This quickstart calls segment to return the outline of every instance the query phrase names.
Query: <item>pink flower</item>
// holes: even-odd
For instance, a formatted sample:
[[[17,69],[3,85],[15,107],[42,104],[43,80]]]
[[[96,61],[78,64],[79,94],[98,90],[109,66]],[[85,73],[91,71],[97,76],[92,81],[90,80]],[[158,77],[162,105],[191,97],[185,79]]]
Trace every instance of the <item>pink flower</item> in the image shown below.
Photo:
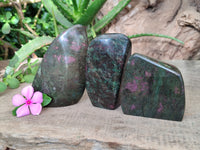
[[[21,92],[22,95],[18,94],[14,95],[12,101],[13,105],[18,106],[23,105],[16,110],[17,117],[20,117],[25,116],[30,114],[30,112],[34,115],[39,115],[42,109],[42,105],[41,104],[43,101],[43,95],[42,93],[38,91],[34,93],[34,90],[32,86],[28,86],[24,88],[23,88]]]

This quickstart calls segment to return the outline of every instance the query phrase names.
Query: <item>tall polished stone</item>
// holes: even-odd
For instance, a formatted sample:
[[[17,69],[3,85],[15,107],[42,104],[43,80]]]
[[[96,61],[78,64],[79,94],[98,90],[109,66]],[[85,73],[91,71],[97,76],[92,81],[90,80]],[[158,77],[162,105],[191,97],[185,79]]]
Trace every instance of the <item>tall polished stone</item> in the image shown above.
[[[79,25],[75,25],[63,33],[54,40],[48,49],[44,57],[40,67],[33,82],[33,86],[36,91],[40,91],[48,95],[54,99],[49,106],[64,106],[71,105],[77,103],[80,99],[84,91],[85,87],[85,76],[86,54],[88,43],[87,36],[85,27]]]
[[[117,108],[120,104],[118,100],[118,96],[123,68],[127,57],[130,56],[131,52],[131,43],[130,41],[125,35],[121,34],[103,34],[105,35],[101,35],[96,38],[92,40],[88,48],[87,56],[87,60],[86,83],[86,88],[90,99],[93,105],[97,107],[108,109],[113,109]]]
[[[140,116],[154,118],[164,119],[177,121],[181,121],[183,117],[184,113],[185,105],[185,95],[184,84],[182,76],[180,71],[176,67],[153,59],[139,54],[135,54],[130,56],[124,70],[123,77],[121,85],[120,94],[121,106],[124,113],[130,115]]]

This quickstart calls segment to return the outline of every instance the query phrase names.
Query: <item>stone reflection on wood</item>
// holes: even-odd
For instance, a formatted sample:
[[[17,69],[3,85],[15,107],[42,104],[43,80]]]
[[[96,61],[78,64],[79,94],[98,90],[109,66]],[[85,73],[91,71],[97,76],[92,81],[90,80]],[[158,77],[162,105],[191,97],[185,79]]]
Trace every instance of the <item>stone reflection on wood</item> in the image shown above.
[[[130,41],[125,35],[121,34],[103,34],[105,35],[101,35],[96,38],[92,40],[88,48],[87,57],[86,86],[87,91],[90,99],[93,105],[97,107],[109,109],[113,109],[117,108],[120,104],[118,100],[118,96],[123,68],[127,57],[130,56],[131,52],[131,43]]]
[[[70,28],[55,39],[50,46],[45,55],[33,83],[33,86],[36,91],[40,91],[48,95],[54,99],[49,106],[64,106],[71,105],[77,103],[80,99],[84,91],[85,87],[85,73],[86,57],[86,53],[88,45],[87,36],[85,27],[80,25],[76,25]]]
[[[134,54],[129,58],[124,70],[123,77],[121,85],[120,94],[121,106],[124,113],[130,115],[141,116],[153,118],[157,118],[177,121],[181,121],[183,117],[185,106],[185,96],[184,85],[182,77],[180,71],[176,67],[155,60],[139,54]]]

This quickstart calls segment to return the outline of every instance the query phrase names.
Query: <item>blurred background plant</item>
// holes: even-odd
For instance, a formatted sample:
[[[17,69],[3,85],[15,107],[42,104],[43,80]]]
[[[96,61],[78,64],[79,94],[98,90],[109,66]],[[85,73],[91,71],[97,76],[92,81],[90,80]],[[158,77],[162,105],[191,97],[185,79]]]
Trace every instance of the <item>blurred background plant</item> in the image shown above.
[[[17,88],[20,82],[32,82],[38,67],[34,65],[31,65],[31,61],[28,61],[27,66],[28,71],[19,71],[19,65],[26,59],[32,57],[32,58],[43,57],[47,49],[47,47],[54,39],[57,36],[65,30],[76,24],[81,24],[87,27],[87,31],[88,39],[90,40],[96,37],[96,35],[100,34],[102,29],[114,19],[122,9],[128,5],[131,0],[123,0],[119,1],[117,5],[110,11],[99,20],[96,16],[99,11],[104,4],[107,0],[38,0],[0,0],[0,23],[1,27],[0,42],[0,60],[6,59],[10,59],[9,64],[6,68],[5,74],[2,82],[0,82],[0,92],[5,91],[8,85],[11,88]],[[168,36],[156,34],[139,34],[137,35],[129,36],[129,38],[134,38],[144,36],[156,36],[170,38],[181,43],[183,42],[179,40]]]
[[[41,0],[0,0],[0,25],[1,29],[0,40],[0,60],[6,59],[10,59],[9,65],[6,68],[5,76],[0,84],[0,92],[4,92],[8,85],[11,88],[17,88],[20,82],[32,82],[38,67],[33,62],[33,66],[30,60],[28,60],[27,69],[24,71],[19,70],[19,65],[26,59],[32,57],[32,58],[43,57],[47,49],[47,46],[52,42],[55,37],[65,30],[72,26],[76,24],[81,24],[87,26],[88,37],[90,40],[100,33],[101,29],[103,29],[131,0],[122,0],[106,15],[100,20],[96,19],[96,15],[106,1],[107,0]]]
[[[53,20],[51,14],[48,13],[41,2],[27,4],[32,1],[13,1],[9,0],[5,1],[6,0],[0,0],[0,25],[1,29],[0,36],[0,60],[9,59],[10,59],[14,56],[15,52],[19,49],[30,40],[38,36],[47,35],[51,36],[55,36],[55,33],[53,24]],[[45,52],[46,52],[47,48],[44,47],[34,53],[41,58]]]

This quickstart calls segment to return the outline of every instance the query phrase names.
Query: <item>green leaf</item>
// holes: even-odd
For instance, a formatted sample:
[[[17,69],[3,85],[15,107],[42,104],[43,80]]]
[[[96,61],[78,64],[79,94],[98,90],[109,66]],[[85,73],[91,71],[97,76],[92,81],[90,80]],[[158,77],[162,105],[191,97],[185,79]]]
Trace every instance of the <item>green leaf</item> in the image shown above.
[[[16,107],[12,110],[12,114],[13,116],[17,116],[16,112],[18,108],[22,106],[23,105],[25,104],[23,104],[21,105]]]
[[[9,88],[14,89],[19,87],[20,83],[16,78],[8,78],[9,79],[6,79],[7,84],[8,83]]]
[[[10,76],[9,74],[5,79],[5,80],[8,79],[12,78],[11,74]]]
[[[23,74],[20,74],[18,78],[20,79],[18,80],[22,83],[25,82]]]
[[[2,15],[0,15],[0,22],[5,22],[6,21],[4,16]]]
[[[54,12],[54,9],[52,9],[52,13],[54,25],[54,28],[56,37],[57,37],[59,33],[58,34],[58,29],[56,20]]]
[[[49,13],[50,13],[51,15],[54,10],[55,17],[58,22],[65,27],[68,28],[72,26],[74,25],[69,21],[68,20],[68,19],[64,17],[62,13],[58,10],[56,6],[53,2],[52,0],[42,0],[42,2]]]
[[[39,63],[39,60],[38,59],[33,62],[29,64],[31,65],[29,66],[34,66]]]
[[[107,0],[96,0],[92,2],[91,3],[88,7],[84,14],[81,15],[78,20],[73,23],[75,24],[79,24],[86,25],[90,24],[98,12],[106,1]]]
[[[13,16],[10,21],[10,23],[15,25],[16,24],[20,21],[19,20],[16,16]]]
[[[11,12],[6,12],[6,19],[9,20],[11,18],[12,14]]]
[[[27,24],[31,22],[31,18],[29,17],[27,17],[23,19],[23,23],[27,23]]]
[[[83,10],[86,10],[88,6],[90,0],[83,0],[82,4],[81,2],[80,11],[83,12],[85,11]]]
[[[0,93],[5,91],[7,89],[7,85],[3,82],[0,82]]]
[[[63,26],[59,25],[58,25],[58,32],[61,33],[65,31],[67,29],[63,28]]]
[[[32,73],[31,68],[27,68],[25,71],[26,76],[27,74],[31,74]]]
[[[35,75],[36,75],[36,74],[38,70],[39,66],[34,66],[36,67],[32,67],[32,74]]]
[[[16,52],[15,53],[14,57],[10,60],[9,67],[6,67],[6,72],[5,76],[9,75],[8,74],[13,72],[14,68],[17,68],[20,64],[22,62],[31,54],[36,50],[44,46],[51,44],[51,42],[55,39],[50,37],[44,36],[42,37],[38,37],[26,44]]]
[[[75,12],[78,12],[78,6],[76,0],[72,0],[73,5]]]
[[[122,9],[128,5],[128,3],[132,0],[121,0],[112,10],[99,21],[94,25],[94,28],[95,32],[98,32],[108,24],[113,20],[111,19],[114,19],[119,12],[121,12]]]
[[[36,38],[35,37],[34,35],[27,31],[24,31],[19,29],[15,29],[11,28],[12,31],[16,31],[21,33],[26,36],[32,39]]]
[[[52,98],[47,95],[43,93],[43,100],[42,105],[43,107],[48,105],[52,100]]]
[[[182,44],[184,44],[184,42],[176,38],[169,36],[161,34],[147,33],[143,33],[141,34],[137,34],[129,36],[128,37],[129,39],[134,38],[136,38],[144,36],[152,36],[166,38],[177,41],[178,42]]]
[[[22,72],[22,70],[19,70],[13,74],[12,77],[14,77],[14,78],[21,74]]]
[[[72,0],[64,0],[66,1],[62,1],[64,2],[68,5],[73,5]]]
[[[32,83],[34,79],[35,76],[32,74],[28,74],[30,75],[25,75],[24,78],[25,82],[30,83]]]
[[[27,58],[27,60],[28,66],[29,66],[31,62],[31,58]]]
[[[10,32],[10,28],[11,30],[10,25],[10,24],[6,22],[3,26],[2,29],[2,33],[5,34],[9,34]]]
[[[74,16],[72,7],[70,7],[62,2],[62,0],[53,0],[53,1],[61,12],[66,18],[74,20],[75,18],[75,16]]]
[[[50,25],[48,23],[44,22],[43,24],[42,22],[42,25],[44,29],[48,29]]]

